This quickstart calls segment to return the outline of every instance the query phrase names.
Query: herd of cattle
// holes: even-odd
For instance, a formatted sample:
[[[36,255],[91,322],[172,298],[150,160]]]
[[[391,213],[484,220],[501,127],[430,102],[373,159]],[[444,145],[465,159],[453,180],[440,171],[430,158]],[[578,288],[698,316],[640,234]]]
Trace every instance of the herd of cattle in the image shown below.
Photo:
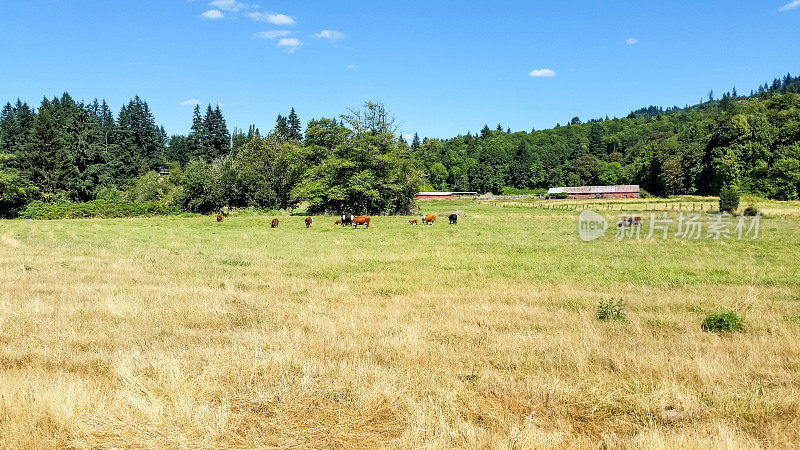
[[[349,226],[354,226],[356,229],[359,225],[363,225],[368,228],[371,224],[371,216],[356,216],[349,214],[343,214],[341,219],[337,219],[334,224],[336,226],[341,225],[342,227]],[[423,224],[433,224],[436,220],[436,214],[424,214],[421,219]],[[307,228],[309,228],[314,224],[314,217],[306,217],[304,221]],[[450,214],[448,217],[450,224],[457,224],[458,216],[457,214]],[[216,217],[217,222],[223,222],[226,216],[223,212],[219,212]],[[271,222],[271,228],[278,228],[279,224],[279,218],[274,218]],[[419,223],[418,219],[409,220],[409,224],[416,225]]]

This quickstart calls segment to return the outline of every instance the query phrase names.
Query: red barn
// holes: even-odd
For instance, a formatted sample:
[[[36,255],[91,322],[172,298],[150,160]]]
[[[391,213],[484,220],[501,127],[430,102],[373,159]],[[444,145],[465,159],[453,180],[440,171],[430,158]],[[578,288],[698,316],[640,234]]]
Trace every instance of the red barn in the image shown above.
[[[567,198],[574,199],[612,198],[640,198],[640,189],[639,185],[613,185],[611,186],[590,186],[572,187],[550,188],[547,195],[551,196],[555,194],[566,194]]]

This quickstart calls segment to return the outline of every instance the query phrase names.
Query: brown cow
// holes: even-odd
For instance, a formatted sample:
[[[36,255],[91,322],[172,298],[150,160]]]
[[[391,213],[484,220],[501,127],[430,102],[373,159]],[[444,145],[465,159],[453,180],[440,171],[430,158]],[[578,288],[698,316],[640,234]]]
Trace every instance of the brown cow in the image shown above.
[[[370,216],[357,216],[353,218],[353,224],[357,229],[358,225],[364,225],[368,228],[369,228],[371,221],[371,220]]]
[[[414,220],[409,220],[409,224],[416,225],[418,224],[418,220],[416,219],[412,219]]]
[[[621,216],[621,220],[618,223],[617,227],[633,227],[642,225],[643,221],[641,216]]]
[[[216,218],[217,222],[223,222],[224,220],[224,216],[222,212],[218,213]]]
[[[279,220],[278,218],[274,218],[271,223],[271,228],[277,228],[279,224]]]
[[[342,220],[336,220],[335,222],[335,226],[341,225],[342,224]]]
[[[432,224],[434,223],[436,219],[436,215],[434,214],[426,214],[428,215],[423,215],[422,220],[423,224]]]
[[[305,220],[306,227],[309,228],[310,228],[314,221],[315,220],[311,217],[307,217]]]

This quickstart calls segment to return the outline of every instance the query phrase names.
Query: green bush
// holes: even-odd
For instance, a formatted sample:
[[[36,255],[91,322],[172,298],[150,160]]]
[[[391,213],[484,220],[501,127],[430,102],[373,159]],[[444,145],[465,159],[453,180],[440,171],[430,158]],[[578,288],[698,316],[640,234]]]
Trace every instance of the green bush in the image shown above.
[[[758,208],[754,205],[749,205],[744,209],[743,214],[745,216],[755,216],[759,214],[760,212]]]
[[[640,198],[646,199],[647,198],[651,198],[652,196],[649,192],[644,189],[641,189],[640,187]]]
[[[549,195],[549,198],[554,199],[564,199],[568,198],[568,195],[565,193],[557,193]]]
[[[20,214],[20,218],[27,219],[48,220],[86,218],[110,218],[148,216],[177,214],[181,212],[178,208],[157,202],[134,203],[125,201],[114,195],[112,191],[102,193],[98,199],[83,203],[77,203],[66,201],[48,202],[36,201],[28,204]]]
[[[728,186],[722,188],[720,192],[719,201],[719,212],[727,212],[731,214],[735,214],[738,209],[740,201],[740,194],[737,188]]]
[[[724,311],[710,314],[706,317],[702,324],[702,330],[709,332],[722,332],[741,331],[743,328],[743,320],[738,314],[732,311]]]
[[[612,299],[607,301],[600,301],[600,302],[597,308],[597,316],[599,320],[606,321],[628,321],[625,312],[624,313],[625,304],[623,300],[618,300]]]

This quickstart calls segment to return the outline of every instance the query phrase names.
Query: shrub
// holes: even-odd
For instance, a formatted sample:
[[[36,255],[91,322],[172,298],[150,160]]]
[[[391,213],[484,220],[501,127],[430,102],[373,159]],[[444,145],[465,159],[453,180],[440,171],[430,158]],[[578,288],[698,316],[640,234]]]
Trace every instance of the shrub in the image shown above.
[[[599,320],[606,321],[628,321],[624,311],[625,305],[623,300],[618,300],[612,299],[607,301],[600,301],[600,302],[597,308],[597,316]]]
[[[719,212],[727,212],[734,215],[738,209],[740,201],[740,194],[737,188],[730,186],[726,186],[720,191],[719,202]]]
[[[177,214],[181,212],[175,207],[156,202],[136,203],[124,201],[114,196],[113,191],[107,191],[98,199],[82,203],[76,203],[64,200],[52,202],[36,201],[28,204],[20,214],[20,218],[26,219],[49,220],[87,218],[113,218]]]
[[[565,199],[569,196],[565,193],[557,193],[549,195],[549,198],[554,199]]]
[[[644,189],[640,189],[640,198],[644,198],[643,199],[647,198],[651,198],[652,196],[649,192]]]
[[[760,212],[756,206],[754,205],[749,205],[744,209],[743,214],[745,216],[755,216],[759,214]]]
[[[702,330],[709,332],[722,332],[741,331],[743,327],[743,320],[738,314],[732,311],[724,311],[715,313],[709,314],[702,323]]]

